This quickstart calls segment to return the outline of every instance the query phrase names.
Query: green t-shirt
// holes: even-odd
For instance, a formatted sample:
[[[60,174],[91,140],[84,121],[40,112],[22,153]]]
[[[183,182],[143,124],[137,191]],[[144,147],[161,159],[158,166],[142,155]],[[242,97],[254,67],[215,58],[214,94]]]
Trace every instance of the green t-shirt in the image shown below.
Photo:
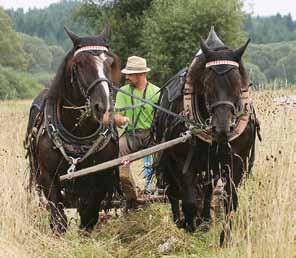
[[[154,113],[154,107],[148,104],[140,105],[142,102],[134,97],[132,105],[132,97],[125,94],[121,92],[117,92],[115,108],[117,112],[123,115],[128,117],[130,121],[128,127],[128,131],[132,131],[132,124],[136,123],[135,129],[147,129],[151,127]],[[154,103],[157,103],[159,98],[159,88],[151,83],[148,83],[145,94],[145,99]],[[134,87],[128,84],[120,88],[123,90],[140,98],[144,98],[144,91],[141,91]],[[128,108],[133,105],[137,107],[134,108]],[[119,110],[123,108],[125,110]]]

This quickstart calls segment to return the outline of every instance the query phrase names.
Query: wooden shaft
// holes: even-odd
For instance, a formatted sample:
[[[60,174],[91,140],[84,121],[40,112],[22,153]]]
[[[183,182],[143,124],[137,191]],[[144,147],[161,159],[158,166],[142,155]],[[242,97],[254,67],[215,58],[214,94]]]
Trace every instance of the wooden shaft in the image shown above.
[[[60,181],[68,180],[98,172],[127,163],[140,159],[146,156],[157,152],[171,147],[178,144],[186,142],[186,141],[192,137],[191,133],[187,131],[184,135],[175,139],[162,143],[146,149],[117,158],[100,164],[83,169],[64,175],[60,177]]]

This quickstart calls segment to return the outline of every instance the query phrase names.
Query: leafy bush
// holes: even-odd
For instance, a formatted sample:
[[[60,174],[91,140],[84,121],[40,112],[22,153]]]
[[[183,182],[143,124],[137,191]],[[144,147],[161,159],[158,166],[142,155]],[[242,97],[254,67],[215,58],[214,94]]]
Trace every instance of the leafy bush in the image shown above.
[[[38,83],[44,86],[44,87],[48,87],[51,83],[55,75],[54,73],[44,72],[39,72],[41,73],[37,73],[31,74],[32,78]]]
[[[264,74],[257,65],[249,63],[247,63],[246,62],[245,67],[248,73],[250,81],[251,81],[255,86],[259,84],[266,83],[267,80],[265,75]]]
[[[0,99],[7,99],[26,98],[30,98],[37,94],[42,88],[42,85],[38,83],[33,79],[31,75],[26,73],[20,72],[18,72],[11,68],[0,66],[0,79],[1,83],[0,88]]]

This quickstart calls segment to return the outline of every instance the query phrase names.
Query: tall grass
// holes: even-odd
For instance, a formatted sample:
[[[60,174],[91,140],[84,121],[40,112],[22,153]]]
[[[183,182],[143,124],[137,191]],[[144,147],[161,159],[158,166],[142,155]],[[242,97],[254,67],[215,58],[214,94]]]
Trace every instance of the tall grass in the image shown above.
[[[19,258],[46,257],[58,258],[63,257],[71,258],[106,257],[198,257],[287,258],[296,258],[296,207],[295,203],[296,189],[296,107],[280,106],[275,106],[272,99],[277,96],[296,94],[295,89],[272,91],[254,91],[254,102],[261,122],[263,142],[257,144],[257,156],[253,174],[239,190],[239,199],[240,205],[238,211],[235,215],[231,243],[229,247],[221,249],[218,245],[219,225],[214,226],[209,233],[197,233],[189,235],[175,227],[171,221],[169,205],[154,204],[147,208],[128,215],[116,217],[112,213],[112,219],[97,226],[90,238],[83,237],[78,234],[77,225],[77,213],[69,211],[71,222],[69,230],[63,238],[56,238],[52,235],[48,225],[46,210],[39,206],[35,195],[28,195],[26,188],[28,183],[28,165],[25,159],[22,144],[26,127],[29,102],[23,101],[0,102],[0,159],[0,257],[6,258],[15,257]]]

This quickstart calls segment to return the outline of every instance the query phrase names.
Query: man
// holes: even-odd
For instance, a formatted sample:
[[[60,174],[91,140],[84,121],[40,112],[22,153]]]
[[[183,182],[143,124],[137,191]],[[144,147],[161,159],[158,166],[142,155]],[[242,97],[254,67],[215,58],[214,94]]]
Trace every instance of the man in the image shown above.
[[[116,125],[121,125],[126,124],[125,133],[120,138],[119,142],[120,156],[126,155],[148,147],[151,142],[151,133],[150,131],[154,113],[154,109],[151,105],[146,104],[135,98],[127,95],[121,92],[117,92],[115,108],[118,111]],[[125,75],[129,83],[121,88],[121,89],[131,94],[140,98],[145,99],[154,103],[158,103],[159,93],[159,88],[151,83],[147,79],[147,73],[151,70],[147,66],[145,59],[137,56],[132,56],[128,58],[126,66],[121,72]],[[136,205],[137,193],[136,188],[129,164],[127,164],[120,167],[120,176],[122,187],[127,199],[129,205],[131,206]]]

